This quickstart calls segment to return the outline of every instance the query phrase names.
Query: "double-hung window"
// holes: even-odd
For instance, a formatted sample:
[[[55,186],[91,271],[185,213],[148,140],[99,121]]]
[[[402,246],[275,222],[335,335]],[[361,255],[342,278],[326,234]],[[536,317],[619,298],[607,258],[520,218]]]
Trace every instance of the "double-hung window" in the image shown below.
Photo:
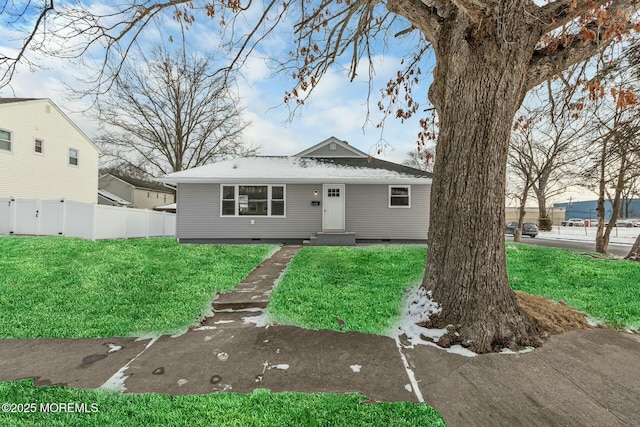
[[[79,151],[78,150],[73,148],[69,148],[68,157],[68,161],[69,165],[78,166],[79,155]]]
[[[221,185],[221,216],[269,216],[280,217],[285,216],[285,201],[286,193],[284,185]]]
[[[41,139],[35,139],[34,148],[34,152],[38,154],[43,154],[43,140]]]
[[[12,151],[12,133],[6,130],[4,130],[0,129],[0,150]]]
[[[406,185],[389,185],[389,208],[410,208],[411,205],[410,200],[410,186]]]

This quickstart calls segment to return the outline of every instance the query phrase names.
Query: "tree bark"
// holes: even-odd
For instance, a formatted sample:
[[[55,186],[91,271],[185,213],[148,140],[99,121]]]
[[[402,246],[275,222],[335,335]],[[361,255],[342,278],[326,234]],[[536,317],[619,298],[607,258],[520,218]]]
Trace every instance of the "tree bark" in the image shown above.
[[[625,258],[626,260],[630,260],[640,262],[640,235],[639,235],[636,240],[630,251]]]
[[[494,11],[493,19],[486,19],[479,25],[460,12],[456,18],[445,21],[434,46],[437,58],[433,84],[429,92],[430,99],[438,112],[440,127],[432,188],[429,236],[429,249],[423,286],[443,310],[430,319],[433,326],[446,327],[450,325],[447,341],[458,342],[476,352],[486,352],[539,344],[540,331],[535,323],[519,306],[507,278],[504,232],[505,225],[504,210],[507,154],[513,118],[526,92],[526,76],[530,59],[541,34],[526,24],[525,6],[515,7]],[[496,10],[504,7],[497,3]]]

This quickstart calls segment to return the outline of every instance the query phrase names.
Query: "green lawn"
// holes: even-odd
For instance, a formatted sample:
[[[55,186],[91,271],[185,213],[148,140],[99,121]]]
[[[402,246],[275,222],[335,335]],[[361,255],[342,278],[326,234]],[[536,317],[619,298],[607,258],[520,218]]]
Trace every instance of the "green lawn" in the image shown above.
[[[294,258],[281,282],[271,295],[268,312],[272,319],[279,323],[299,325],[306,328],[340,330],[340,325],[335,318],[344,320],[343,331],[357,331],[375,334],[384,334],[394,325],[400,313],[404,290],[419,283],[423,275],[426,251],[424,246],[390,246],[377,245],[358,247],[304,247]]]
[[[416,285],[422,278],[426,253],[423,246],[369,246],[352,248],[326,247],[304,247],[294,259],[280,284],[273,292],[268,310],[273,320],[279,323],[297,325],[306,328],[340,330],[337,318],[346,321],[342,329],[385,335],[398,317],[404,289]],[[518,250],[507,250],[509,276],[513,289],[547,297],[555,301],[563,300],[579,310],[614,327],[640,327],[640,264],[628,261],[592,259],[571,251],[516,244]]]
[[[38,411],[34,413],[14,413],[0,412],[0,426],[42,426],[59,427],[82,426],[292,426],[445,426],[440,414],[427,405],[407,402],[366,404],[364,397],[356,394],[290,393],[271,393],[267,390],[257,390],[250,394],[218,393],[203,395],[174,396],[157,394],[119,394],[96,390],[83,390],[61,387],[33,387],[32,380],[0,383],[0,401],[25,404],[36,403]],[[40,404],[60,403],[83,404],[93,413],[40,413]]]
[[[181,245],[171,238],[160,238],[102,241],[95,242],[69,238],[0,237],[0,338],[38,338],[134,336],[176,332],[187,328],[208,309],[216,291],[225,291],[233,288],[276,247],[266,245],[225,246],[217,245]]]
[[[507,250],[509,279],[513,289],[546,297],[555,301],[561,300],[594,318],[614,327],[623,327],[640,328],[640,263],[613,259],[594,259],[572,251],[519,244],[516,250]]]

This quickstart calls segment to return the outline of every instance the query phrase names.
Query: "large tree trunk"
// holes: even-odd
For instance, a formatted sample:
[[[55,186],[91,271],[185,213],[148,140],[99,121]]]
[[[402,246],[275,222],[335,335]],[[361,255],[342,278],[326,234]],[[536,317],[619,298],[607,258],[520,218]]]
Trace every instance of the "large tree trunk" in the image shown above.
[[[525,29],[525,6],[496,12],[496,21],[475,24],[462,14],[444,25],[435,44],[437,63],[429,96],[438,113],[440,126],[432,189],[428,255],[423,286],[441,306],[441,312],[431,318],[432,325],[438,327],[452,326],[446,340],[460,343],[476,352],[490,352],[506,347],[515,348],[539,343],[538,327],[519,306],[507,278],[504,232],[505,177],[509,140],[513,119],[526,91],[524,84],[527,67],[539,35]]]

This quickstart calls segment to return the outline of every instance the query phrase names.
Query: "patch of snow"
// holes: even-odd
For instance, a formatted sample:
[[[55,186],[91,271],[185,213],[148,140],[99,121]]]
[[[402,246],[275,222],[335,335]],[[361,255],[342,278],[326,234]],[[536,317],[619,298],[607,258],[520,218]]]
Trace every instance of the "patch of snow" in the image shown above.
[[[177,383],[179,387],[181,387],[187,383],[189,381],[186,379],[179,379]]]
[[[229,356],[229,354],[225,352],[221,352],[217,354],[217,356],[219,360],[224,362],[228,360]]]
[[[215,321],[214,324],[225,324],[234,323],[234,320],[218,320],[220,321]]]
[[[113,353],[122,350],[123,347],[122,346],[111,343],[107,343],[107,345],[109,348],[108,353]]]
[[[247,316],[242,318],[245,324],[254,323],[258,327],[268,328],[273,323],[268,313],[263,311],[261,315],[255,316]]]
[[[512,350],[508,348],[503,348],[500,353],[501,354],[508,354],[512,355],[523,354],[531,352],[534,350],[534,347],[527,346],[524,349],[517,351]]]
[[[248,157],[223,161],[182,171],[172,173],[158,179],[158,181],[174,184],[180,182],[209,182],[222,183],[241,180],[268,180],[275,184],[294,181],[316,183],[319,179],[330,180],[365,182],[374,182],[380,180],[390,180],[420,183],[429,183],[431,178],[417,178],[409,174],[383,169],[364,167],[354,167],[319,161],[311,158],[285,157]]]
[[[195,328],[194,331],[214,330],[215,330],[218,328],[214,326],[200,326],[202,327]]]
[[[290,366],[291,365],[285,364],[277,364],[275,365],[270,365],[269,368],[270,369],[284,370],[288,370]]]
[[[469,357],[475,357],[477,354],[465,348],[460,345],[453,345],[450,347],[445,349],[448,353],[455,354],[462,356]]]
[[[413,391],[411,385],[412,384],[405,384],[405,388],[408,392],[412,392]]]
[[[104,383],[100,387],[101,390],[123,393],[126,391],[125,382],[129,375],[125,375],[124,371],[129,368],[126,365],[123,367],[113,375]]]
[[[258,307],[249,307],[251,308],[237,309],[224,309],[216,310],[216,312],[226,313],[247,312],[263,312],[263,309]]]
[[[204,337],[204,341],[207,342],[213,339],[214,337],[213,335],[209,335]]]
[[[540,231],[537,238],[552,240],[567,240],[595,242],[595,236],[597,227],[562,227],[554,226],[552,231]],[[640,232],[640,228],[617,227],[613,229],[610,235],[610,243],[632,245]]]
[[[426,345],[445,350],[450,353],[473,358],[476,354],[460,346],[453,346],[450,348],[439,347],[436,343],[443,335],[447,333],[447,329],[431,329],[419,326],[418,323],[422,323],[428,321],[432,315],[440,313],[441,309],[438,303],[432,300],[430,291],[427,291],[418,285],[417,289],[410,290],[404,304],[403,314],[389,336],[395,339],[400,346],[400,336],[406,337],[409,343],[404,347],[413,348],[417,345]],[[423,337],[432,339],[433,341],[424,339]]]
[[[506,250],[516,250],[516,251],[518,250],[517,246],[513,245],[506,245]]]
[[[604,324],[605,323],[600,320],[592,317],[587,316],[586,319],[588,325],[592,327],[596,327],[600,326]]]
[[[151,339],[145,346],[143,350],[138,353],[138,354],[122,367],[104,383],[98,388],[105,390],[119,392],[126,392],[125,381],[129,376],[123,374],[129,367],[132,362],[136,360],[149,348],[160,338],[158,336]],[[135,340],[137,341],[141,339]]]
[[[411,384],[413,386],[413,390],[419,402],[423,403],[425,402],[420,389],[418,385],[418,382],[413,371],[410,366],[407,359],[402,350],[402,346],[398,337],[396,335],[395,339],[396,345],[398,349],[399,353],[407,374]]]
[[[355,373],[359,373],[362,367],[363,366],[355,364],[350,366],[351,370]]]

